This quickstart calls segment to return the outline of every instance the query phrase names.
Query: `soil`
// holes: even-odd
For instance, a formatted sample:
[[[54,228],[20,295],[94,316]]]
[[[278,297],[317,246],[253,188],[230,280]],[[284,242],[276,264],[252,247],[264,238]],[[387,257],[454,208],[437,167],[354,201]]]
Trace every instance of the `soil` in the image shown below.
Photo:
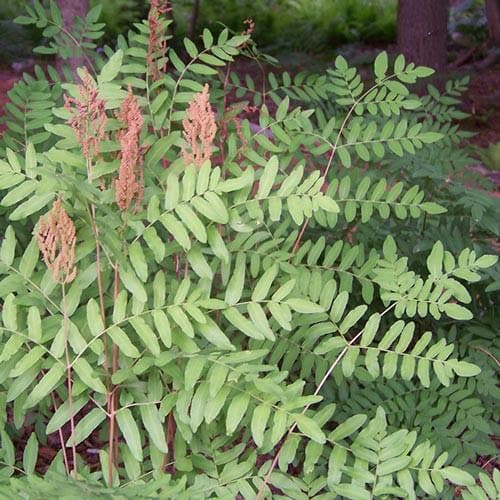
[[[71,434],[69,421],[61,429],[61,435],[57,431],[47,436],[46,443],[40,443],[36,467],[38,473],[43,474],[47,471],[52,462],[61,449],[61,437],[64,443],[68,440]],[[98,470],[100,466],[99,449],[103,448],[107,443],[103,442],[99,435],[99,431],[97,430],[92,432],[88,438],[78,445],[76,449],[78,454],[91,471]],[[15,435],[14,442],[16,453],[16,461],[22,461],[23,451],[32,432],[35,432],[35,425],[25,423]],[[90,403],[75,415],[75,425],[94,407]],[[66,456],[71,469],[73,466],[71,448],[66,448]],[[25,422],[33,421],[32,415],[27,415]],[[12,415],[8,413],[9,421],[12,421]]]
[[[1,118],[4,113],[4,106],[9,100],[7,93],[17,81],[21,77],[18,73],[11,69],[0,69],[0,134],[2,134],[6,127],[4,123],[1,123]]]
[[[469,141],[475,145],[484,148],[500,142],[500,66],[495,68],[489,69],[478,72],[472,74],[471,82],[463,103],[465,111],[471,114],[471,117],[464,121],[463,125],[465,129],[473,131],[478,134]]]

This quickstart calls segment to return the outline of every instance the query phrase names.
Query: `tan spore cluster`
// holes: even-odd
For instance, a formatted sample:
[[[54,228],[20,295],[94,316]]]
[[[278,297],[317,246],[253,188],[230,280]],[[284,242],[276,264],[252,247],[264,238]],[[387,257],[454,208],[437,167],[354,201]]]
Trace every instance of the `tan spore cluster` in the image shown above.
[[[183,121],[183,134],[188,146],[189,147],[182,147],[182,154],[185,164],[193,164],[200,167],[205,161],[211,158],[213,150],[213,144],[217,129],[215,118],[215,114],[212,109],[209,101],[210,97],[208,84],[205,84],[202,92],[198,93],[190,103],[188,107],[186,115]]]
[[[74,224],[62,205],[61,199],[57,198],[54,202],[52,208],[47,215],[40,218],[36,238],[39,247],[47,267],[52,272],[54,281],[60,284],[66,284],[72,282],[76,276],[77,270],[75,263],[76,230]]]
[[[137,97],[133,95],[130,86],[127,96],[124,100],[117,115],[118,120],[125,126],[118,134],[118,138],[121,148],[121,154],[118,178],[115,182],[115,188],[116,192],[115,196],[116,202],[121,211],[128,211],[134,202],[134,210],[138,209],[142,201],[144,186],[142,164],[143,166],[143,154],[140,145],[140,136],[144,120],[141,113]]]
[[[105,101],[99,97],[99,94],[94,81],[86,69],[83,69],[82,78],[82,82],[78,87],[80,98],[74,98],[64,95],[65,105],[65,109],[71,113],[71,118],[66,122],[71,126],[82,149],[83,154],[88,160],[96,156],[99,152],[99,144],[106,137],[105,128],[108,121],[105,110]]]
[[[149,35],[147,55],[146,60],[147,60],[148,72],[154,81],[158,80],[161,76],[161,72],[158,66],[158,60],[164,60],[167,47],[167,43],[164,36],[161,16],[168,12],[170,9],[168,0],[150,0],[150,8],[148,16]]]

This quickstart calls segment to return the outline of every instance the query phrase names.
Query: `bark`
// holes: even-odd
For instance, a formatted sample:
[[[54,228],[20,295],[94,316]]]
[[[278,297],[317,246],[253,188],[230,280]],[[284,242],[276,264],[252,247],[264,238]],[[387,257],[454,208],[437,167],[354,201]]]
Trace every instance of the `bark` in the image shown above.
[[[62,15],[64,27],[65,30],[74,35],[74,21],[75,17],[85,17],[89,10],[89,0],[57,0],[57,3]],[[57,68],[60,70],[63,64],[69,64],[73,73],[76,74],[76,68],[84,65],[85,61],[82,53],[82,49],[71,42],[72,54],[74,55],[68,60],[62,60],[58,57],[57,64]]]
[[[500,0],[486,0],[486,11],[490,36],[491,39],[494,45],[498,47],[500,46]]]
[[[190,27],[189,31],[190,39],[193,40],[195,36],[196,32],[196,28],[199,15],[200,4],[200,0],[194,0],[193,7],[191,15],[190,23]]]
[[[398,9],[397,26],[398,34],[397,39],[399,52],[404,54],[407,60],[419,65],[429,66],[438,69],[445,67],[447,62],[447,29],[449,10],[449,0],[399,0]]]

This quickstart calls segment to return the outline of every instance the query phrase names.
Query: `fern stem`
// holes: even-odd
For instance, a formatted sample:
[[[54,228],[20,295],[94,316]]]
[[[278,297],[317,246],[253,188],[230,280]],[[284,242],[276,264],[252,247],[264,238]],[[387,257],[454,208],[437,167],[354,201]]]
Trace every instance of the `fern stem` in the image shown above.
[[[323,188],[327,181],[327,177],[337,150],[339,148],[339,144],[343,131],[356,107],[362,102],[365,97],[382,83],[393,78],[396,75],[390,75],[371,87],[366,91],[353,103],[346,115],[340,127],[333,145],[331,145],[332,149],[326,166],[323,175],[322,173],[323,181]],[[294,245],[292,253],[295,253],[298,249],[303,234],[308,225],[309,219],[305,219],[298,237]]]
[[[115,402],[114,393],[113,390],[109,396],[108,412],[109,414],[109,430],[108,453],[108,486],[112,486],[113,482],[113,468],[115,456],[114,448],[115,446]]]
[[[113,451],[114,435],[114,394],[111,387],[111,379],[109,363],[109,349],[108,334],[103,334],[104,354],[104,365],[106,389],[107,412],[109,419],[109,443],[108,476],[109,484],[112,485],[114,455]],[[101,246],[100,242],[98,224],[97,226],[96,208],[94,204],[90,204],[90,219],[92,231],[96,246],[96,269],[100,311],[104,327],[106,328],[106,317],[104,297],[104,288],[102,278]],[[92,164],[90,158],[87,158],[86,166],[87,170],[87,180],[90,185],[92,182]]]
[[[179,89],[180,84],[183,79],[185,74],[195,62],[199,57],[201,55],[207,53],[210,49],[204,49],[199,53],[197,57],[193,58],[185,67],[180,74],[175,84],[174,88],[172,92],[171,103],[168,114],[168,122],[167,135],[170,135],[172,128],[172,118],[174,110],[175,99]]]
[[[102,270],[101,247],[99,236],[99,232],[96,215],[96,208],[94,204],[90,204],[90,220],[96,246],[96,268],[99,302],[101,315],[104,326],[106,326],[106,316],[104,298],[104,289],[102,279]],[[108,393],[110,389],[110,380],[108,354],[108,345],[107,334],[104,337],[104,368],[106,376],[106,386]],[[90,158],[87,158],[86,164],[88,184],[91,184],[93,179],[92,176],[92,166]]]
[[[317,396],[329,378],[333,371],[338,365],[351,346],[352,346],[363,333],[365,329],[363,329],[355,335],[343,349],[335,359],[321,380],[313,394],[313,396]],[[272,461],[271,465],[257,494],[256,500],[260,500],[275,468],[278,462],[282,450],[285,443],[297,426],[296,422],[294,422],[289,429],[281,443]],[[396,303],[394,303],[386,308],[381,314],[382,317],[393,308],[395,307]],[[313,403],[309,403],[302,410],[301,414],[305,414],[306,412]]]
[[[83,58],[86,62],[94,74],[97,74],[96,70],[91,60],[87,54],[82,46],[81,42],[76,39],[69,30],[64,27],[63,25],[59,25],[55,22],[52,19],[48,18],[48,22],[59,28],[61,32],[65,34],[78,49],[80,49]]]
[[[500,361],[490,352],[481,346],[477,345],[472,345],[471,347],[480,351],[487,355],[489,357],[496,363],[497,367],[500,367]]]
[[[110,437],[110,463],[113,463],[116,467],[118,464],[118,434],[116,431],[113,436],[114,440],[112,444],[113,454],[111,454],[111,434]],[[113,343],[112,350],[112,375],[119,369],[119,349],[117,344]],[[114,272],[114,299],[116,303],[120,288],[119,264],[116,261]],[[112,395],[113,399],[111,418],[114,418],[116,411],[116,403],[118,395],[119,386],[114,386]]]
[[[69,478],[70,474],[70,470],[66,448],[65,442],[61,427],[59,427],[58,432],[60,442],[61,446],[61,450],[63,455],[63,459],[65,466],[66,473]],[[51,396],[53,403],[55,411],[57,412],[58,408],[57,402],[55,396],[53,392],[51,392]]]
[[[68,401],[70,417],[70,426],[72,441],[73,474],[75,479],[77,478],[77,459],[75,439],[74,407],[73,403],[72,386],[72,367],[70,359],[69,346],[69,332],[68,327],[69,319],[67,313],[67,311],[65,284],[61,284],[62,293],[63,311],[63,326],[66,362],[67,378]]]

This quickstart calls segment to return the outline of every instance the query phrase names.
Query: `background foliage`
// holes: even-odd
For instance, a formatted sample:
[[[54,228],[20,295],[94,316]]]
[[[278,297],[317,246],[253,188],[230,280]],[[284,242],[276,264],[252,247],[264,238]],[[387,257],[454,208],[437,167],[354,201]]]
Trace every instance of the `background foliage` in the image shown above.
[[[195,30],[197,37],[206,26],[217,35],[225,26],[236,32],[244,31],[243,20],[251,18],[256,22],[253,38],[260,47],[271,53],[294,51],[319,53],[341,44],[362,43],[379,45],[394,42],[396,35],[396,20],[397,0],[219,0],[213,1],[201,0]],[[0,42],[0,53],[2,61],[9,62],[28,56],[33,46],[40,38],[41,30],[34,28],[27,30],[13,24],[12,20],[23,13],[26,1],[14,0],[1,4],[0,9],[0,21],[4,28],[4,36]],[[453,4],[450,11],[449,30],[452,40],[460,45],[470,46],[484,41],[487,31],[483,0],[464,0]],[[117,36],[126,32],[135,23],[146,17],[149,2],[145,0],[108,0],[103,2],[99,21],[106,24],[104,41],[112,46]],[[190,33],[194,0],[171,0],[176,38],[173,43]],[[94,7],[99,4],[99,0],[91,0],[90,5]]]
[[[255,41],[267,50],[293,50],[320,51],[341,43],[355,42],[360,40],[382,42],[394,39],[396,31],[396,2],[392,0],[375,1],[355,0],[272,0],[264,2],[252,2],[248,0],[226,0],[218,2],[201,2],[198,26],[218,30],[220,25],[225,25],[236,31],[242,31],[242,19],[251,18],[256,20]],[[188,31],[192,2],[181,0],[176,3],[174,13],[180,34]]]

